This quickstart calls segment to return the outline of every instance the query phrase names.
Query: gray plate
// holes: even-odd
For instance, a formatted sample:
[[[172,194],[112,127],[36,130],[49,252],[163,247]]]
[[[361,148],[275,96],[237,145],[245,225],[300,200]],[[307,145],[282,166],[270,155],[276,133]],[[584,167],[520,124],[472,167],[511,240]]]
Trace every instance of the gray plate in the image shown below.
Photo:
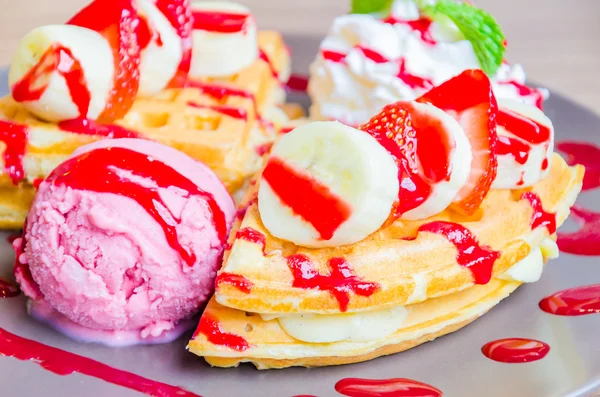
[[[236,369],[212,369],[202,360],[185,351],[187,336],[169,345],[113,349],[95,345],[76,343],[26,316],[24,298],[0,299],[0,327],[16,334],[52,345],[152,379],[183,387],[205,397],[224,396],[264,396],[287,397],[300,394],[313,394],[321,397],[338,395],[333,388],[336,382],[345,377],[380,378],[406,377],[439,387],[446,396],[532,397],[537,396],[591,396],[594,390],[600,390],[600,315],[573,317],[550,316],[537,308],[538,301],[545,296],[563,289],[586,284],[600,283],[600,265],[596,257],[584,257],[562,254],[559,259],[552,261],[538,283],[524,286],[482,318],[462,330],[403,353],[353,365],[315,369],[297,368],[259,372],[249,365]],[[0,396],[86,396],[95,397],[140,395],[135,392],[83,375],[57,376],[32,363],[4,357],[0,359]],[[558,139],[586,140],[600,142],[597,130],[600,118],[554,93],[546,106],[547,115],[554,121]],[[492,340],[507,337],[524,337],[538,339],[550,344],[551,350],[547,357],[539,362],[524,364],[502,364],[487,359],[480,352],[482,345]],[[316,47],[317,39],[290,37],[288,41],[293,49],[297,71],[305,72]],[[10,277],[14,253],[5,239],[6,233],[0,234],[0,276]],[[583,194],[579,201],[589,209],[600,210],[597,205],[600,191]],[[6,73],[0,72],[0,81],[6,82]],[[0,94],[6,93],[6,87],[0,87]],[[567,224],[564,229],[574,228],[574,224]]]

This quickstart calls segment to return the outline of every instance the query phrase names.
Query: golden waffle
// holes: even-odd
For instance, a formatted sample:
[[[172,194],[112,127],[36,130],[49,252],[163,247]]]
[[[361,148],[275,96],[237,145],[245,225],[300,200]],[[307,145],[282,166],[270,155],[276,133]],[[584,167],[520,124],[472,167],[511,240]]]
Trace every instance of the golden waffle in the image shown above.
[[[215,96],[197,88],[169,89],[152,98],[139,98],[126,116],[115,123],[128,129],[136,131],[143,137],[161,142],[176,148],[205,163],[215,171],[231,193],[243,187],[245,182],[261,167],[260,146],[273,141],[276,133],[273,123],[279,127],[286,115],[277,108],[285,100],[285,94],[279,80],[269,64],[263,59],[257,59],[255,63],[237,74],[226,78],[211,78],[197,83],[222,85],[251,93],[255,99],[235,95]],[[45,177],[78,147],[102,138],[98,136],[83,135],[60,130],[56,124],[43,122],[37,119],[10,97],[0,98],[0,118],[29,126],[29,141],[23,161],[27,179],[15,187],[6,173],[0,174],[0,228],[10,228],[21,227],[35,192],[32,184],[36,179]],[[289,74],[290,62],[289,54],[280,33],[264,31],[259,33],[259,46],[269,60],[275,71],[279,71],[282,77]],[[246,119],[235,117],[213,109],[216,107],[246,114]],[[0,143],[2,154],[6,153],[6,144]]]
[[[258,369],[281,368],[293,366],[317,366],[336,365],[360,362],[406,350],[459,329],[473,321],[486,312],[515,290],[521,283],[492,279],[488,284],[475,286],[466,290],[446,296],[407,306],[408,315],[402,328],[389,336],[374,341],[343,341],[331,343],[308,343],[290,337],[280,326],[278,320],[265,321],[258,315],[220,306],[213,297],[209,303],[203,316],[208,316],[219,325],[219,332],[231,334],[246,341],[248,347],[243,350],[236,350],[229,347],[211,343],[205,334],[197,331],[187,347],[190,351],[205,358],[210,365],[221,367],[232,367],[244,362],[252,362]]]
[[[317,249],[306,249],[271,236],[261,222],[256,202],[256,184],[245,199],[251,202],[242,220],[236,223],[230,237],[231,250],[227,252],[221,273],[243,278],[252,288],[246,292],[230,282],[217,283],[216,300],[219,304],[246,312],[261,313],[312,313],[331,314],[340,312],[340,303],[329,290],[293,288],[294,279],[285,257],[301,253],[310,259],[314,270],[323,276],[330,273],[329,258],[344,258],[359,280],[376,283],[379,287],[369,296],[361,296],[349,291],[348,312],[364,311],[387,307],[411,304],[464,290],[474,285],[473,273],[457,263],[457,248],[443,236],[430,233],[416,233],[420,225],[436,220],[456,222],[467,228],[478,239],[479,243],[501,253],[493,268],[493,276],[498,276],[529,254],[531,248],[539,246],[548,235],[546,228],[540,227],[532,231],[532,205],[520,196],[527,190],[539,195],[545,211],[555,213],[557,226],[563,223],[580,190],[584,171],[582,166],[569,167],[558,154],[554,154],[549,175],[531,188],[519,190],[492,190],[477,213],[469,218],[447,210],[429,219],[411,222],[398,221],[358,243],[346,246]],[[264,254],[262,245],[238,238],[236,230],[252,228],[266,237]]]

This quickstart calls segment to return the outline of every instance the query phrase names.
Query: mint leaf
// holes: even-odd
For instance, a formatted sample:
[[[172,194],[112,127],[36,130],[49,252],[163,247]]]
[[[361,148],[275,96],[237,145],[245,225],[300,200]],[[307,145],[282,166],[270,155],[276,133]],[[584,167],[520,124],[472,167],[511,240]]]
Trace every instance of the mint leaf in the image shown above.
[[[351,11],[352,14],[380,14],[383,16],[388,16],[390,12],[392,6],[393,0],[352,0]]]
[[[471,42],[475,53],[480,63],[481,69],[489,76],[494,75],[502,63],[506,49],[505,46],[505,37],[499,25],[489,13],[470,4],[451,0],[438,0],[436,4],[424,7],[423,13],[434,19],[438,16],[443,15],[450,19],[458,28],[467,40]]]

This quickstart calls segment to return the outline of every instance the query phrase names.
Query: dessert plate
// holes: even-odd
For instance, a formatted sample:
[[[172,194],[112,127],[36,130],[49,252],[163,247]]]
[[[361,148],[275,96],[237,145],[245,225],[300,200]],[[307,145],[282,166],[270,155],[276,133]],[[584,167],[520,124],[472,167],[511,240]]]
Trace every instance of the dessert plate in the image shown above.
[[[273,396],[277,397],[306,396],[340,396],[336,388],[350,396],[418,396],[431,394],[409,394],[393,387],[352,393],[338,381],[349,378],[388,380],[395,378],[408,378],[434,386],[442,391],[444,396],[562,396],[591,396],[600,389],[600,313],[581,316],[554,316],[541,311],[537,305],[543,297],[568,288],[600,283],[600,266],[596,256],[581,256],[562,252],[558,259],[551,261],[540,282],[522,286],[487,315],[461,330],[403,353],[359,364],[312,369],[294,368],[261,372],[248,365],[226,370],[209,367],[205,362],[184,350],[191,333],[172,344],[115,349],[92,344],[76,343],[26,315],[24,296],[0,300],[0,328],[19,336],[90,358],[111,367],[156,381],[183,388],[190,393],[163,389],[154,396]],[[0,356],[0,396],[137,396],[139,392],[98,379],[103,377],[115,380],[115,373],[108,368],[96,368],[95,377],[76,373],[62,377],[33,362]],[[574,141],[600,144],[600,138],[596,132],[600,117],[552,92],[545,106],[547,115],[554,121],[557,142]],[[482,354],[481,349],[488,342],[504,338],[530,338],[545,342],[551,347],[548,355],[540,361],[521,364],[509,364],[492,361]],[[305,73],[318,45],[318,38],[288,37],[287,41],[293,49],[295,67],[299,73]],[[14,255],[9,243],[10,233],[0,233],[0,277],[12,280],[11,272]],[[580,237],[579,244],[588,248],[588,253],[600,254],[600,232],[594,229],[594,221],[585,225],[588,235]],[[600,190],[588,189],[579,198],[580,207],[593,211],[600,211]],[[291,93],[289,100],[308,104],[308,98],[302,93]],[[0,95],[6,94],[6,70],[0,71]],[[560,231],[566,235],[579,227],[572,219]],[[600,292],[589,306],[600,312]],[[592,173],[589,183],[600,185],[598,170]],[[38,345],[33,355],[40,354],[40,361],[44,353]],[[588,153],[587,161],[593,164],[594,157]],[[570,250],[578,251],[577,242]],[[144,381],[137,378],[134,383],[140,384]]]

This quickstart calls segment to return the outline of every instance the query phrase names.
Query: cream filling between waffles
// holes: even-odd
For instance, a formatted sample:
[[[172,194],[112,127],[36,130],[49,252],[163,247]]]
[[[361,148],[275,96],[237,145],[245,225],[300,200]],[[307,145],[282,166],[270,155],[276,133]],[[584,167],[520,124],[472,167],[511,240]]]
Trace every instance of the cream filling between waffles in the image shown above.
[[[412,319],[410,305],[402,305],[383,309],[356,313],[343,313],[326,315],[311,313],[289,314],[259,314],[264,321],[277,321],[283,330],[290,336],[303,342],[316,343],[328,343],[344,341],[357,342],[363,342],[376,340],[386,337],[410,326],[414,326],[427,319]],[[531,283],[540,279],[543,269],[544,261],[558,257],[558,247],[552,239],[544,237],[539,246],[532,247],[530,253],[497,278],[503,280],[524,283]],[[422,274],[414,275],[416,285],[415,290],[409,299],[409,303],[416,303],[424,300],[427,283],[426,277]]]

